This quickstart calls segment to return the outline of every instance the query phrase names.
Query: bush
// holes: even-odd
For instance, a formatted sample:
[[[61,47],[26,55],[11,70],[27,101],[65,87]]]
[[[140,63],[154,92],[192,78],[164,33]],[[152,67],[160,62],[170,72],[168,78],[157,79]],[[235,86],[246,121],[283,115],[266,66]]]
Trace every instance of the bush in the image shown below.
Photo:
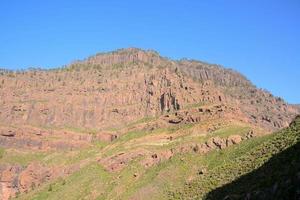
[[[52,184],[50,184],[48,190],[50,192],[52,192],[53,191]]]
[[[0,148],[0,160],[2,158],[5,152],[5,149],[1,148]]]

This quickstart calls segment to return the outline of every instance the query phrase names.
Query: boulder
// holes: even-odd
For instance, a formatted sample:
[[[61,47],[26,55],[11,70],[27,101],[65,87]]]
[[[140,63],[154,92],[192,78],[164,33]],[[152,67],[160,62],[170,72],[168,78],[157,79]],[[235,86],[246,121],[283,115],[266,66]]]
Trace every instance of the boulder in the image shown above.
[[[0,199],[5,200],[7,200],[11,198],[11,197],[15,197],[15,196],[18,191],[18,175],[22,169],[22,167],[18,165],[14,165],[12,166],[2,166],[0,170]]]
[[[178,124],[183,121],[182,120],[182,119],[177,117],[174,117],[168,120],[168,122],[172,124]]]
[[[227,146],[230,146],[231,145],[240,143],[242,141],[242,137],[239,135],[232,135],[228,137],[226,141]]]
[[[219,138],[221,137],[215,137],[213,138],[212,139],[212,140],[216,147],[220,149],[223,149],[227,147],[226,140],[224,139]]]
[[[19,188],[20,192],[27,192],[30,190],[34,189],[38,186],[44,182],[49,180],[51,176],[51,171],[47,168],[38,163],[34,162],[29,165],[28,166],[25,170],[20,173],[19,178]]]
[[[106,142],[111,142],[119,137],[118,136],[117,134],[109,133],[100,133],[96,134],[93,138],[93,140],[105,141]]]
[[[1,136],[10,137],[14,137],[16,134],[16,132],[12,130],[2,130],[0,133]]]

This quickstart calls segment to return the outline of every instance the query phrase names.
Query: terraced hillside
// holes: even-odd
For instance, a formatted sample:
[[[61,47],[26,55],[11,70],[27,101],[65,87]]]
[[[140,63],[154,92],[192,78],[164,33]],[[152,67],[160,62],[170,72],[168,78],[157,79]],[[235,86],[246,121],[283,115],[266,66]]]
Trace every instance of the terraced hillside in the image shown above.
[[[299,112],[298,108],[267,92],[257,88],[241,74],[223,67],[196,61],[184,60],[176,61],[161,57],[157,52],[130,48],[93,56],[85,60],[76,62],[61,69],[45,70],[32,70],[21,72],[0,71],[0,199],[6,200],[11,198],[22,199],[189,199],[205,197],[215,199],[228,195],[223,192],[212,191],[261,166],[273,155],[292,145],[297,139],[298,124],[279,133],[270,134],[288,126]],[[234,195],[243,195],[244,191],[232,189]],[[265,148],[266,144],[272,144],[271,149]],[[246,158],[251,160],[244,163]]]
[[[22,199],[57,199],[61,197],[68,199],[79,199],[85,197],[89,199],[140,199],[144,189],[149,192],[148,198],[155,199],[154,193],[162,199],[166,198],[165,188],[156,186],[156,177],[165,177],[159,173],[168,173],[171,167],[179,167],[177,175],[172,177],[181,181],[175,181],[169,180],[169,184],[179,183],[188,177],[197,173],[197,159],[201,159],[202,155],[218,149],[223,149],[263,133],[262,129],[237,121],[225,121],[221,118],[211,119],[197,123],[177,124],[153,129],[152,123],[157,124],[157,118],[141,120],[128,125],[119,132],[128,131],[111,142],[92,141],[89,146],[71,149],[39,150],[6,148],[2,154],[1,162],[3,167],[2,172],[2,187],[14,193]],[[181,168],[181,155],[193,157],[185,163],[186,166]],[[162,181],[161,186],[167,184]],[[171,177],[167,174],[165,178]],[[191,170],[195,172],[190,174]]]
[[[107,199],[197,199],[201,198],[210,199],[241,199],[247,198],[252,199],[299,199],[299,182],[300,162],[299,158],[300,126],[300,116],[289,127],[274,134],[249,139],[245,138],[241,141],[223,148],[216,146],[205,152],[199,152],[194,149],[190,151],[179,151],[165,158],[161,153],[152,154],[151,159],[155,154],[160,160],[150,166],[145,166],[145,157],[148,162],[147,156],[140,156],[128,161],[128,158],[136,153],[135,148],[139,150],[137,154],[143,154],[139,145],[147,146],[149,150],[155,145],[161,145],[152,140],[146,139],[153,135],[157,136],[162,134],[175,135],[191,131],[194,127],[176,127],[177,130],[161,130],[153,132],[138,133],[130,133],[125,137],[115,141],[111,147],[97,148],[101,155],[91,154],[85,154],[87,158],[106,157],[111,158],[110,155],[121,155],[113,152],[135,152],[127,155],[126,159],[117,161],[125,162],[127,166],[121,165],[122,169],[108,169],[99,164],[100,160],[94,159],[89,162],[85,159],[85,164],[82,168],[70,175],[50,182],[38,188],[34,188],[26,194],[20,195],[18,199]],[[214,137],[226,138],[233,133],[240,131],[241,135],[248,132],[248,127],[237,126],[226,126],[213,133]],[[165,144],[155,149],[161,151],[167,148]],[[189,141],[188,137],[182,136],[180,140]],[[206,142],[211,137],[204,138],[198,138]],[[132,148],[132,141],[137,146]],[[40,161],[47,161],[45,157]],[[172,145],[176,150],[176,145]]]

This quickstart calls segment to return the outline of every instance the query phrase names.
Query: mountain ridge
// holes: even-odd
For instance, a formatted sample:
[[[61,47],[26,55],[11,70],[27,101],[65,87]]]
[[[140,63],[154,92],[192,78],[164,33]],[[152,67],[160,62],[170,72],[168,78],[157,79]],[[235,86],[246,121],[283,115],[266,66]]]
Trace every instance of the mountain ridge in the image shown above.
[[[296,109],[286,103],[280,98],[276,98],[270,93],[256,88],[251,82],[238,72],[215,65],[211,65],[200,62],[190,61],[174,61],[163,58],[157,53],[153,51],[146,51],[135,48],[129,48],[101,54],[91,57],[79,62],[70,65],[63,69],[51,70],[43,70],[14,73],[8,73],[3,77],[9,81],[13,81],[21,83],[25,86],[39,90],[43,90],[50,95],[56,87],[65,98],[69,99],[73,97],[73,92],[77,95],[84,95],[84,93],[90,93],[101,100],[100,95],[104,95],[104,102],[106,96],[114,99],[127,98],[122,100],[118,104],[140,104],[140,110],[130,111],[141,117],[153,116],[161,113],[166,107],[162,108],[162,103],[167,105],[166,110],[176,107],[175,101],[181,105],[197,103],[208,100],[210,102],[226,99],[232,103],[236,100],[240,103],[243,111],[253,123],[259,123],[263,124],[270,129],[274,129],[286,126],[295,114],[283,116],[280,110],[288,110],[288,113],[296,113]],[[35,119],[31,120],[31,114],[22,115],[25,118],[19,121],[32,121],[31,123],[40,124],[42,120],[44,125],[51,124],[55,124],[59,125],[58,121],[66,121],[66,123],[71,125],[80,124],[80,127],[96,127],[100,128],[99,122],[87,122],[93,119],[93,112],[85,114],[83,119],[79,119],[83,113],[77,116],[74,115],[70,120],[65,118],[56,120],[54,115],[57,111],[48,111],[52,117],[47,119]],[[117,87],[124,87],[117,82],[121,77],[131,89],[122,97],[117,94],[123,89]],[[42,84],[40,78],[45,80],[47,75],[51,80],[47,86],[33,86],[32,84]],[[86,83],[76,88],[68,84],[68,82],[76,84],[80,82]],[[134,120],[134,116],[129,116],[128,109],[124,115],[128,115],[128,120]],[[28,107],[24,110],[31,110],[32,105],[18,105]],[[132,90],[138,91],[139,97],[133,95]],[[19,77],[25,81],[16,81],[16,77]],[[3,121],[7,121],[3,115],[7,111],[2,113],[2,117]],[[256,117],[257,113],[256,108],[258,108],[259,119]],[[16,99],[16,101],[26,101],[27,96],[24,100]],[[156,81],[156,85],[152,84],[152,79]],[[184,86],[184,82],[188,80],[188,85]],[[126,117],[122,116],[122,119],[115,118],[124,121]],[[160,91],[153,96],[153,91]],[[25,80],[26,75],[32,78]],[[66,109],[64,104],[60,109]],[[107,110],[105,115],[111,115]],[[44,93],[36,91],[38,95]],[[62,112],[59,116],[66,116]],[[92,115],[90,119],[87,119],[88,115]],[[132,81],[137,81],[136,86]],[[85,85],[81,90],[77,89]],[[116,89],[111,88],[113,84]],[[86,104],[84,101],[79,104]],[[90,81],[84,77],[89,77]],[[138,100],[141,96],[143,100]],[[78,124],[78,120],[83,121]],[[64,79],[68,81],[59,81]],[[102,102],[103,105],[108,103]],[[2,82],[6,82],[3,78]],[[198,90],[202,88],[203,91]],[[191,94],[194,92],[198,94]]]
[[[232,147],[287,127],[300,112],[296,106],[287,104],[282,98],[274,97],[271,93],[257,88],[242,74],[220,66],[191,60],[176,61],[161,57],[157,52],[131,48],[96,55],[58,69],[45,70],[41,69],[15,72],[5,71],[0,73],[0,195],[4,200],[21,195],[25,199],[29,199],[28,195],[41,195],[40,199],[50,198],[55,199],[62,195],[67,199],[86,198],[95,199],[99,196],[103,199],[129,198],[138,199],[145,198],[143,190],[163,192],[151,184],[143,188],[144,183],[154,177],[153,170],[166,170],[163,166],[176,167],[188,161],[185,165],[192,173],[199,173],[199,165],[206,156]],[[182,179],[192,176],[180,167],[177,174],[180,181],[173,182],[180,185]],[[81,185],[81,181],[86,181],[86,187],[81,187],[84,191],[71,189]],[[71,190],[71,196],[60,191]],[[99,180],[93,173],[102,174]],[[124,185],[130,186],[131,190],[124,189]],[[106,182],[101,182],[104,177],[108,178]],[[154,197],[149,193],[148,198]]]

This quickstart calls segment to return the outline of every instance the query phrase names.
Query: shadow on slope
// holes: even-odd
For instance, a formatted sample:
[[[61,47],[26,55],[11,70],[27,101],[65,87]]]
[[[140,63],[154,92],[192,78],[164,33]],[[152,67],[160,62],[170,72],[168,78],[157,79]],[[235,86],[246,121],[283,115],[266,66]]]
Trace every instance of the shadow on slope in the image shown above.
[[[300,200],[300,144],[299,140],[296,144],[279,153],[274,155],[271,159],[259,168],[245,175],[244,175],[232,182],[216,189],[212,191],[207,194],[205,199],[209,200],[222,199],[227,200],[246,199],[248,200],[253,199],[257,200],[261,199],[266,200],[285,199],[290,200]]]

